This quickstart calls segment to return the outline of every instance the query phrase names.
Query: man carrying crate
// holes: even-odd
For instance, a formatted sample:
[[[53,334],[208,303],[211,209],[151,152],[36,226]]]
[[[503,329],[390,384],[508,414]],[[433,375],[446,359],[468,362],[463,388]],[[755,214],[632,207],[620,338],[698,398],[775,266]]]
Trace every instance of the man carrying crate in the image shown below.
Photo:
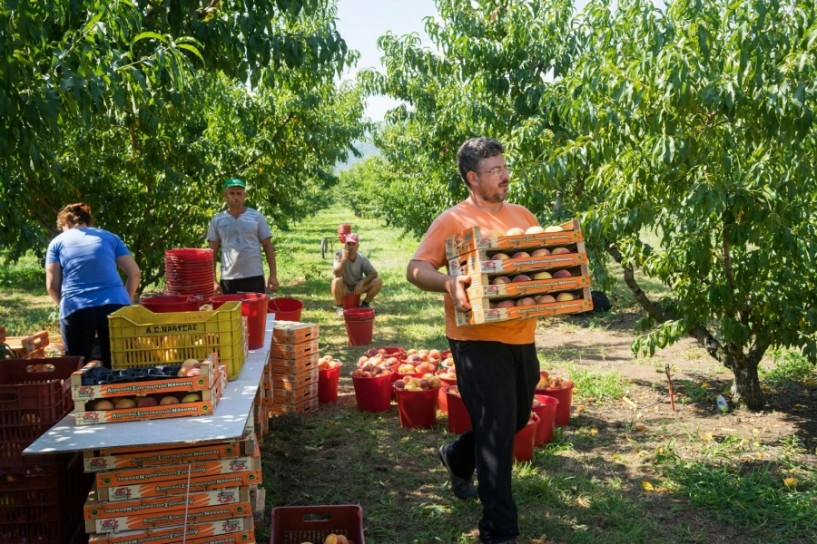
[[[505,232],[514,227],[525,229],[539,224],[534,215],[524,207],[505,202],[508,194],[510,171],[503,156],[504,148],[500,142],[486,138],[475,138],[465,142],[458,151],[457,158],[460,174],[469,191],[468,198],[442,213],[432,223],[407,268],[407,280],[424,290],[444,293],[446,333],[457,370],[458,387],[474,428],[460,435],[454,442],[439,447],[439,458],[448,471],[453,492],[460,499],[479,498],[483,506],[483,516],[479,523],[480,540],[485,543],[496,544],[514,543],[519,534],[517,510],[511,490],[514,437],[528,422],[536,385],[539,378],[539,367],[534,340],[536,318],[461,326],[456,324],[455,309],[462,312],[472,308],[466,290],[471,281],[468,275],[452,276],[438,271],[446,265],[446,238],[477,225],[481,230]],[[473,478],[475,469],[479,486],[475,488]]]

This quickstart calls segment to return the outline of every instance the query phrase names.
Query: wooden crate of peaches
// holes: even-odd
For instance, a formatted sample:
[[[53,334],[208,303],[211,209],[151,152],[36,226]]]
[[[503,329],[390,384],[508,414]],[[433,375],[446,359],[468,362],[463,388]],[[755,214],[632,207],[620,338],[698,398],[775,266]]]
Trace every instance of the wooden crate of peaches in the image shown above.
[[[467,275],[471,279],[468,293],[472,308],[469,312],[456,312],[457,324],[464,325],[583,312],[592,309],[592,302],[586,251],[576,222],[564,224],[573,226],[570,237],[559,236],[565,226],[532,227],[526,231],[511,228],[503,237],[494,235],[476,244],[477,249],[449,258],[449,273],[456,276]],[[478,227],[473,227],[471,238],[481,237]]]

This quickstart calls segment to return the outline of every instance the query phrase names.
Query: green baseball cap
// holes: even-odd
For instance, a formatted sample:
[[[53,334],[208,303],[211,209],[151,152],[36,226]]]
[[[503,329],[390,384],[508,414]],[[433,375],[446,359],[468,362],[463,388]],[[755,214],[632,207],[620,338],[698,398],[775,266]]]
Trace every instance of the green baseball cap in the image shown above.
[[[232,187],[239,187],[246,188],[246,184],[244,180],[237,178],[230,178],[225,180],[223,184],[224,190]]]

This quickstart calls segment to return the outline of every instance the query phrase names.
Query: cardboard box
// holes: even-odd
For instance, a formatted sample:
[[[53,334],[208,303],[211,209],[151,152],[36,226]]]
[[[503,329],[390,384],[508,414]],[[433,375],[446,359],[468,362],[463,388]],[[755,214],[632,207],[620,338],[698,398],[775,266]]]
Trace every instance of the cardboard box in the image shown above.
[[[273,417],[277,415],[292,413],[308,413],[319,410],[319,399],[317,395],[316,396],[304,398],[296,402],[276,402],[269,408],[268,413],[269,417]]]
[[[71,377],[71,387],[72,399],[76,401],[86,401],[94,399],[141,395],[159,395],[176,392],[204,391],[212,388],[220,377],[221,369],[219,365],[217,355],[212,353],[201,363],[200,376],[168,378],[96,385],[83,385],[83,376],[102,364],[96,360],[87,364],[81,369],[73,373]]]
[[[571,250],[569,253],[536,257],[524,257],[510,258],[503,260],[492,259],[492,254],[484,250],[480,250],[450,259],[448,266],[449,274],[453,276],[467,275],[472,276],[486,274],[492,276],[511,276],[516,274],[576,267],[587,264],[587,258],[583,242],[579,242],[574,246],[567,247]]]
[[[86,532],[101,533],[114,533],[134,529],[143,529],[179,525],[187,523],[196,524],[252,516],[252,510],[249,502],[237,502],[237,503],[197,508],[183,508],[139,515],[107,517],[85,521]]]
[[[490,299],[515,298],[534,295],[578,290],[590,285],[589,273],[585,264],[570,271],[575,275],[569,277],[544,279],[506,283],[491,283],[491,277],[486,274],[472,277],[472,282],[467,291],[470,301],[484,297]]]
[[[292,375],[318,367],[319,356],[317,352],[303,356],[297,357],[287,356],[289,357],[270,357],[269,362],[271,375]]]
[[[257,484],[262,482],[262,474],[260,469],[226,474],[217,474],[191,478],[188,484],[187,478],[155,482],[151,482],[131,484],[96,485],[97,496],[99,501],[118,501],[142,498],[182,494],[199,491]]]
[[[318,338],[304,342],[295,344],[290,344],[273,342],[270,348],[270,358],[289,359],[302,358],[313,354],[317,355],[319,348]]]
[[[296,391],[313,385],[317,385],[319,381],[319,369],[316,367],[297,373],[277,374],[272,374],[270,385],[272,389],[284,391]]]
[[[534,234],[526,234],[514,236],[507,236],[492,232],[482,232],[479,227],[472,227],[446,239],[446,254],[449,259],[478,250],[523,250],[541,247],[554,247],[577,243],[584,240],[577,220],[570,220],[558,226],[562,228],[561,232]]]
[[[458,325],[469,325],[520,319],[526,319],[578,313],[592,310],[593,306],[589,286],[581,290],[581,297],[570,301],[559,302],[502,308],[492,308],[483,305],[482,301],[487,301],[488,299],[472,301],[472,310],[468,312],[455,312],[456,321]]]
[[[197,478],[225,474],[233,474],[261,470],[260,456],[246,456],[217,460],[205,460],[187,464],[165,465],[151,467],[123,469],[96,474],[96,484],[98,488],[127,485],[135,483],[146,483],[177,480],[187,481],[188,478]],[[109,500],[104,497],[99,500]]]
[[[308,398],[317,397],[319,385],[317,380],[312,383],[300,387],[295,389],[273,389],[273,404],[285,404],[296,403]]]
[[[254,531],[254,523],[252,518],[246,517],[205,523],[189,525],[185,527],[180,525],[155,529],[137,530],[103,534],[90,534],[89,544],[178,544],[182,542],[189,544],[255,544]]]
[[[285,321],[274,321],[273,332],[273,342],[280,344],[296,344],[314,340],[319,337],[319,326],[315,324],[299,322]]]
[[[115,454],[100,455],[88,450],[84,450],[84,469],[86,473],[99,472],[118,469],[174,464],[179,464],[203,460],[215,460],[236,457],[246,454],[251,454],[252,450],[246,451],[247,444],[237,441],[231,442],[222,442],[199,446]]]
[[[194,492],[187,494],[172,495],[124,501],[102,501],[98,500],[96,491],[92,490],[84,505],[83,513],[86,520],[93,520],[105,518],[124,516],[131,516],[189,508],[199,508],[250,501],[249,487],[244,486]]]
[[[77,425],[88,425],[156,419],[210,415],[214,412],[223,393],[221,380],[217,380],[217,382],[210,390],[200,391],[202,400],[197,402],[180,402],[176,404],[108,410],[88,410],[88,401],[75,401],[75,421]]]

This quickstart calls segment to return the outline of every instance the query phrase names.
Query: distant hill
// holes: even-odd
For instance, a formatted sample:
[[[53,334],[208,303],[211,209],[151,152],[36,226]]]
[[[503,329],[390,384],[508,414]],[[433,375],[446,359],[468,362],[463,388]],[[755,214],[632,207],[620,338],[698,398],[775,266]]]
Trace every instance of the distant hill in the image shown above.
[[[346,162],[335,164],[335,172],[343,171],[348,169],[358,162],[372,156],[380,154],[380,150],[370,141],[359,141],[354,144],[356,149],[363,155],[360,159],[351,155]]]

